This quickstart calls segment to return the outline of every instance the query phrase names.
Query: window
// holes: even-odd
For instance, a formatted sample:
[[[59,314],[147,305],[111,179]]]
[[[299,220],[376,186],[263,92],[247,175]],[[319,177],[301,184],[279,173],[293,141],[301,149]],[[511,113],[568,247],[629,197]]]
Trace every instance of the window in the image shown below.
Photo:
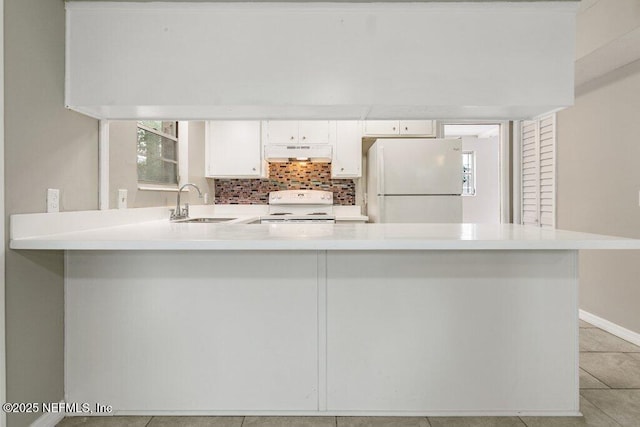
[[[178,183],[178,123],[174,121],[147,121],[137,121],[137,170],[139,183],[163,186],[177,187]]]
[[[475,151],[463,151],[462,155],[463,165],[463,188],[462,195],[471,196],[475,195]]]

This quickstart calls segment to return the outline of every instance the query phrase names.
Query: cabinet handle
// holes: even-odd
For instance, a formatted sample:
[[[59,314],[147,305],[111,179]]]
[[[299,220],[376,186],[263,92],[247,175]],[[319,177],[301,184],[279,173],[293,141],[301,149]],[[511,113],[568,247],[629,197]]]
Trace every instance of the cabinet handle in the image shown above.
[[[302,139],[305,140],[306,140],[306,136],[303,136]]]
[[[393,127],[392,130],[395,131],[396,129],[396,127]]]
[[[405,131],[408,131],[408,127],[405,127]]]
[[[292,136],[291,135],[290,140],[294,140],[294,136]]]
[[[343,168],[342,166],[341,171],[344,171],[344,167]]]
[[[256,171],[256,168],[254,167],[251,169],[254,171]]]

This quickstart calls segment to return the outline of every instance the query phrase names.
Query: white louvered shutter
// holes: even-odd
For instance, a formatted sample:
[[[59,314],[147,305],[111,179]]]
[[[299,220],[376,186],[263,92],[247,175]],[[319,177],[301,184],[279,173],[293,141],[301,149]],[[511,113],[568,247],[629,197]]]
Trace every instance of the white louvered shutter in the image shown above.
[[[555,143],[556,139],[555,122],[555,114],[531,121],[523,121],[521,128],[522,156],[521,160],[522,182],[521,196],[522,204],[522,224],[527,225],[555,228]]]
[[[538,154],[537,121],[524,121],[522,124],[522,164],[521,168],[522,174],[522,221],[524,225],[539,225],[538,210],[538,202],[539,198],[538,193],[539,186],[538,181]]]
[[[540,212],[540,226],[545,227],[555,228],[555,176],[556,172],[555,163],[555,143],[556,139],[555,132],[555,114],[544,117],[539,121],[539,163],[540,167],[539,180],[540,184],[539,189],[540,200],[539,204]]]

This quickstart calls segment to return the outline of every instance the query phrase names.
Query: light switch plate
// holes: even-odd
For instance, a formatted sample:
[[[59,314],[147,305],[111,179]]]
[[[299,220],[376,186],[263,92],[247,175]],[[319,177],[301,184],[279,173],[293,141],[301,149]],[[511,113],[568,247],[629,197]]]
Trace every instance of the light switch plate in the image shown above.
[[[118,192],[118,209],[126,209],[127,207],[127,193],[128,193],[127,189],[119,189]]]
[[[47,196],[46,200],[47,206],[47,212],[50,213],[59,212],[60,198],[60,189],[47,189]]]

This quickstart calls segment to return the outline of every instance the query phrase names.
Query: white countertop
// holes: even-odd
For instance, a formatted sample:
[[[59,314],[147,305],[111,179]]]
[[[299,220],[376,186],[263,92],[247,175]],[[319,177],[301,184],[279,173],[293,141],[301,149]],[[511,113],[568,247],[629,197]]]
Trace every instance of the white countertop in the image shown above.
[[[508,224],[502,225],[480,224],[372,224],[354,223],[332,224],[242,224],[256,216],[245,216],[232,223],[172,223],[165,219],[122,225],[16,238],[14,233],[9,246],[14,249],[79,250],[565,250],[588,249],[640,249],[640,240]]]

